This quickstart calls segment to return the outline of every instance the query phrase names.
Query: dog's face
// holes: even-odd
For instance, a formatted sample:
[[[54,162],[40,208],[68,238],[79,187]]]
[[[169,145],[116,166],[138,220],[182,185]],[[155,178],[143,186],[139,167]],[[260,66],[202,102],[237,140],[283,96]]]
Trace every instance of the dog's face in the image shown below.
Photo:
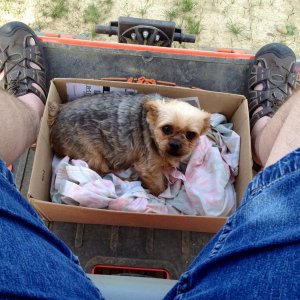
[[[158,100],[147,100],[144,104],[147,111],[147,121],[153,138],[157,146],[162,153],[179,158],[190,154],[197,144],[200,136],[207,133],[210,126],[210,114],[191,105],[183,101],[173,100],[168,101]]]

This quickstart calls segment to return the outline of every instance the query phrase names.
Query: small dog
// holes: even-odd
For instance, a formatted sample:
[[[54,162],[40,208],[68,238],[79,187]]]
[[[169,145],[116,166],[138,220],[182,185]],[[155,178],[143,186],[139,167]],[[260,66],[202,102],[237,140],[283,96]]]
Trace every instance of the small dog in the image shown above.
[[[142,94],[130,95],[116,94],[102,94],[82,98],[60,105],[53,103],[49,103],[49,109],[48,124],[50,128],[50,140],[53,150],[60,155],[66,155],[72,158],[86,160],[90,168],[102,175],[123,170],[132,167],[140,179],[144,187],[148,189],[154,195],[158,195],[164,191],[167,185],[165,174],[173,168],[179,166],[181,158],[189,156],[197,144],[200,136],[205,134],[210,126],[210,114],[183,101],[167,99],[162,99],[161,95],[146,95]]]

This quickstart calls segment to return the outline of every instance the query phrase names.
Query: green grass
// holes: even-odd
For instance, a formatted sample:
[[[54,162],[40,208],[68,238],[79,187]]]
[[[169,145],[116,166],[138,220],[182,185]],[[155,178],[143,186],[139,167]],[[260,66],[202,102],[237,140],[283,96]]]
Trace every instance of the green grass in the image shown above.
[[[204,28],[201,23],[201,20],[194,20],[196,19],[190,16],[185,19],[186,25],[187,26],[185,26],[188,33],[197,35],[200,34],[203,29],[204,31]]]
[[[141,17],[144,18],[145,15],[147,14],[148,10],[153,4],[151,0],[146,0],[144,4],[143,2],[140,7],[137,12],[138,12]]]
[[[296,31],[296,27],[292,25],[286,25],[287,35],[291,36],[295,35]]]
[[[100,14],[98,9],[96,5],[94,4],[89,4],[85,9],[83,15],[84,21],[87,23],[91,23],[95,24],[99,22]]]
[[[193,12],[193,11],[196,6],[196,1],[192,0],[180,0],[179,5],[179,10],[184,14],[188,13]]]
[[[169,9],[165,11],[164,15],[167,20],[176,22],[176,26],[180,28],[184,28],[188,33],[198,35],[204,30],[204,27],[201,22],[201,17],[199,16],[195,16],[195,13],[199,13],[199,11],[197,7],[198,2],[194,0],[179,0],[176,4]]]
[[[167,21],[174,21],[177,17],[178,19],[179,13],[179,12],[177,8],[172,8],[168,10],[166,10],[164,14]]]
[[[66,2],[65,4],[65,0],[55,0],[54,2],[53,0],[50,6],[50,10],[49,14],[53,19],[57,19],[62,17],[64,14],[68,12],[68,8]]]
[[[86,7],[83,12],[83,18],[84,22],[89,24],[90,26],[89,33],[91,38],[96,38],[94,37],[98,34],[95,32],[95,24],[100,24],[106,20],[109,15],[113,5],[113,0],[98,0],[94,1],[88,5]]]
[[[102,22],[106,19],[112,8],[113,2],[112,0],[99,0],[92,3],[91,3],[84,9],[83,14],[83,18],[85,23],[97,24]]]
[[[191,15],[189,14],[194,14],[197,5],[197,1],[193,0],[179,0],[176,4],[176,5],[165,11],[164,16],[165,14],[166,19],[172,21],[179,18],[184,19],[185,19]]]
[[[235,36],[237,37],[241,35],[245,31],[245,27],[237,23],[234,23],[231,19],[230,21],[226,23],[226,26],[227,30]]]

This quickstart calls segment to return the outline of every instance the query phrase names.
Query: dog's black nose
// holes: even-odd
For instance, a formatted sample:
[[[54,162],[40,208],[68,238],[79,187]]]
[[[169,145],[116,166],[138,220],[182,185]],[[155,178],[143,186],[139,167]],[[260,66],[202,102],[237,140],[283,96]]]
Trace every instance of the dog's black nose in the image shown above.
[[[179,155],[179,152],[182,147],[182,145],[180,141],[176,140],[173,140],[169,142],[169,150],[170,154],[175,155]]]

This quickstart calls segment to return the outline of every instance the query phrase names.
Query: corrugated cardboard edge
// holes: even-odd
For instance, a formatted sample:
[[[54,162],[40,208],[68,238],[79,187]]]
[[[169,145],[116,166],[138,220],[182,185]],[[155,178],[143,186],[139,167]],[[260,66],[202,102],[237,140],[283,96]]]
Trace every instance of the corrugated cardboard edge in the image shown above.
[[[52,152],[50,148],[49,137],[49,128],[47,122],[43,122],[44,116],[48,111],[48,102],[47,100],[38,136],[37,141],[36,149],[39,149],[39,151],[36,150],[35,153],[32,172],[27,196],[28,199],[32,198],[32,194],[37,194],[41,195],[40,198],[45,199],[49,202],[49,192],[51,179],[44,175],[50,173],[48,172],[52,172],[52,165],[44,162],[47,161],[52,161],[53,156]],[[60,97],[55,86],[51,84],[48,94],[48,98],[51,97],[51,98],[60,99]],[[48,192],[43,189],[41,184],[34,184],[34,192],[32,192],[33,184],[31,183],[45,183],[48,187]]]
[[[49,131],[46,121],[42,125],[38,139],[37,146],[40,150],[36,154],[34,162],[34,171],[30,182],[39,182],[44,184],[48,187],[42,191],[36,183],[35,189],[42,198],[36,197],[29,186],[28,198],[30,202],[44,218],[50,221],[56,221],[71,222],[91,224],[102,224],[123,226],[156,228],[205,232],[216,233],[228,219],[224,217],[196,216],[176,215],[148,214],[96,209],[66,205],[51,203],[49,197],[50,179],[43,175],[52,170],[50,164],[44,164],[46,155],[48,160],[52,160],[48,136]],[[194,95],[195,90],[179,87],[172,87],[172,91],[170,94],[170,87],[160,86],[101,81],[97,80],[67,79],[54,79],[50,88],[48,97],[61,99],[56,89],[60,89],[60,94],[65,92],[65,82],[74,82],[122,87],[135,88],[142,92],[147,90],[147,93],[160,93],[164,96],[167,91],[169,97],[176,97],[179,88],[181,97],[189,97]],[[250,134],[248,139],[244,139],[241,144],[241,151],[245,156],[240,156],[240,162],[243,162],[245,168],[240,170],[242,176],[240,176],[240,190],[236,190],[239,201],[248,183],[252,179],[251,164],[251,155]],[[238,95],[234,95],[239,104],[237,110],[242,110],[245,116],[244,120],[234,120],[239,122],[240,131],[250,132],[247,101],[244,96]],[[206,91],[201,90],[201,93],[210,94],[214,94],[215,99],[219,97],[221,101],[228,101],[233,95],[229,94]],[[221,113],[227,114],[227,117],[231,117],[235,112],[226,112],[226,107]],[[218,104],[211,109],[218,111]],[[202,108],[206,109],[205,104],[201,103]],[[45,109],[48,112],[48,102]],[[40,163],[37,169],[37,162]]]
[[[243,165],[243,168],[239,168],[239,175],[236,179],[236,192],[238,201],[238,205],[240,205],[241,200],[248,184],[252,179],[252,171],[250,174],[248,170],[252,170],[252,161],[251,144],[250,133],[248,138],[241,139],[240,149],[240,153],[244,153],[239,158],[239,166]],[[250,132],[250,125],[248,109],[248,104],[247,99],[244,99],[242,103],[239,107],[237,111],[241,111],[246,118],[241,119],[235,118],[236,114],[232,117],[231,121],[234,122],[235,126],[239,128],[236,132],[240,135],[242,131]]]
[[[71,206],[47,202],[30,198],[29,197],[30,202],[37,210],[43,218],[49,221],[58,221],[74,223],[74,218],[76,218],[76,223],[93,224],[103,224],[133,227],[141,227],[152,228],[169,229],[185,231],[198,231],[202,232],[215,233],[223,226],[227,219],[226,217],[217,217],[177,215],[163,214],[147,214],[130,212],[126,212],[107,210],[103,210],[81,207]],[[56,218],[52,218],[54,214]]]

